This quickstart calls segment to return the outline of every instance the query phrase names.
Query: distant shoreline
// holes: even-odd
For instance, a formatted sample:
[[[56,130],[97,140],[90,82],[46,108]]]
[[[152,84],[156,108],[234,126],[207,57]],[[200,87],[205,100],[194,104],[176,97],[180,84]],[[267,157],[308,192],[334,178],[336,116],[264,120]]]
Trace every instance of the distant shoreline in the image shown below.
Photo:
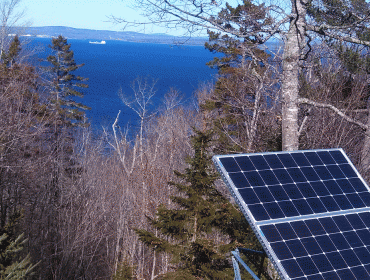
[[[103,44],[103,46],[108,46],[113,42],[120,42],[138,44],[147,44],[162,45],[166,45],[170,47],[170,48],[175,47],[180,47],[178,48],[185,47],[183,48],[190,47],[201,47],[205,48],[203,44],[184,44],[171,42],[173,43],[165,42],[160,42],[150,41],[146,42],[138,41],[132,41],[113,39],[104,40],[106,41],[106,44]],[[31,40],[33,39],[40,40],[50,40],[53,38],[57,38],[55,37],[44,37],[28,36],[24,38],[27,38]],[[80,39],[72,38],[64,37],[69,40],[86,41],[86,43],[90,43],[88,41],[92,39]],[[98,48],[100,44],[89,44],[92,45],[98,45]],[[21,38],[24,36],[20,36]]]
[[[136,43],[144,43],[165,44],[174,45],[203,46],[209,39],[205,37],[177,37],[172,35],[162,34],[147,34],[135,32],[125,31],[94,30],[88,29],[82,29],[60,26],[47,26],[43,27],[28,27],[20,37],[35,38],[53,38],[61,35],[69,39],[89,40],[106,41],[112,40]],[[15,35],[16,32],[10,32],[10,36]]]

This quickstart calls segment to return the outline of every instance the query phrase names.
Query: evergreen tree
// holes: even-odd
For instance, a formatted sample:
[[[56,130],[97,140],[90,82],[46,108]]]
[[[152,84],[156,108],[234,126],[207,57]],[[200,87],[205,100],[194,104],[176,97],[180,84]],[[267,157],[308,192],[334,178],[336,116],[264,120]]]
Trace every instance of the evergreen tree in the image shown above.
[[[127,261],[124,261],[118,268],[116,272],[113,276],[113,280],[130,280],[134,279],[133,274],[133,269]]]
[[[370,10],[370,5],[364,0],[351,0],[347,1],[339,0],[334,1],[330,0],[311,0],[308,4],[307,14],[312,19],[313,19],[324,27],[328,25],[333,26],[341,30],[341,35],[358,39],[359,42],[355,43],[346,41],[336,37],[324,37],[325,42],[336,51],[339,58],[349,73],[354,74],[362,72],[370,73],[370,69],[369,44],[361,45],[360,42],[370,42],[370,28],[368,24],[364,24],[363,19],[368,17]],[[325,29],[323,28],[321,35],[325,35]],[[350,28],[342,28],[345,26],[352,27]]]
[[[323,26],[328,25],[335,26],[339,28],[343,26],[352,26],[352,28],[343,28],[342,33],[347,36],[356,38],[363,42],[370,41],[370,26],[361,22],[360,18],[367,18],[370,12],[370,5],[364,0],[354,0],[346,1],[338,0],[334,1],[330,0],[311,0],[307,10],[309,16]],[[340,61],[342,66],[346,73],[342,79],[345,79],[346,83],[345,89],[342,95],[339,95],[339,98],[342,103],[346,104],[345,99],[351,97],[350,95],[353,84],[353,77],[356,75],[366,75],[370,74],[370,58],[369,53],[370,49],[370,45],[364,45],[348,42],[334,38],[324,38],[326,42],[335,52]],[[367,95],[362,98],[356,109],[365,109],[368,105],[370,91]],[[339,108],[340,104],[334,104]]]
[[[67,44],[67,39],[60,35],[56,38],[52,38],[52,45],[49,45],[54,54],[47,57],[47,61],[52,63],[48,70],[52,75],[52,82],[50,92],[49,103],[46,109],[49,128],[47,142],[51,149],[53,158],[53,162],[50,166],[50,175],[47,187],[50,191],[49,201],[50,201],[48,226],[49,233],[45,242],[50,245],[45,250],[50,257],[47,265],[52,266],[56,263],[62,262],[61,255],[61,237],[58,231],[58,224],[61,222],[59,212],[61,205],[62,192],[66,184],[76,179],[77,170],[79,170],[79,166],[74,157],[74,151],[73,147],[75,127],[83,127],[88,126],[86,119],[84,110],[91,109],[86,106],[76,101],[76,97],[83,97],[82,88],[87,88],[86,79],[75,74],[75,71],[82,67],[83,64],[78,65],[74,59],[74,53],[71,49],[71,44]]]
[[[252,247],[260,250],[260,245],[242,214],[216,189],[214,183],[218,176],[212,169],[210,157],[208,152],[212,134],[196,131],[196,135],[191,138],[195,156],[187,159],[189,166],[184,173],[175,171],[176,176],[184,183],[170,183],[179,191],[179,195],[171,197],[172,201],[178,206],[174,209],[163,205],[158,208],[155,219],[150,219],[152,226],[157,229],[161,236],[157,237],[154,233],[144,230],[137,230],[140,240],[157,252],[166,252],[172,255],[172,261],[175,265],[175,271],[162,276],[162,279],[233,279],[233,270],[227,255],[233,248],[241,246]],[[216,240],[216,234],[223,234],[222,242]]]
[[[81,110],[87,110],[91,108],[75,101],[73,97],[83,97],[83,93],[77,89],[82,88],[87,88],[88,84],[82,83],[88,79],[76,75],[72,73],[84,65],[84,64],[77,65],[74,59],[74,52],[70,49],[72,44],[68,44],[66,39],[60,35],[58,37],[52,39],[52,45],[48,45],[56,54],[48,56],[47,61],[52,64],[50,70],[53,75],[53,85],[51,101],[54,105],[56,110],[66,124],[73,125],[73,126],[78,125],[86,126],[85,112]]]
[[[258,38],[252,35],[242,40],[229,35],[218,32],[208,31],[209,39],[205,46],[210,52],[223,54],[220,57],[216,57],[207,64],[211,67],[218,69],[218,78],[215,85],[213,94],[200,105],[203,111],[212,117],[209,120],[209,128],[216,132],[215,153],[249,152],[281,150],[281,125],[277,122],[271,122],[271,118],[276,118],[277,112],[273,110],[276,91],[277,75],[274,77],[270,67],[265,66],[272,63],[271,56],[258,46]],[[263,5],[255,5],[248,1],[243,1],[243,3],[234,8],[227,4],[225,8],[221,10],[216,19],[230,25],[241,24],[240,19],[243,14],[247,14],[262,25],[266,25],[268,20]]]
[[[8,67],[10,67],[15,63],[15,59],[16,59],[21,50],[21,46],[20,41],[18,36],[15,36],[11,42],[9,48],[7,52],[4,51],[3,50],[1,59],[2,59],[4,65]]]
[[[36,265],[32,265],[31,260],[29,254],[23,259],[19,257],[19,253],[23,250],[24,245],[27,240],[23,240],[23,234],[17,235],[16,232],[16,228],[21,217],[20,212],[16,212],[10,216],[9,220],[5,226],[0,229],[0,279],[14,280],[19,279],[24,279],[29,276]]]
[[[234,13],[234,18],[230,17],[231,13],[227,3],[224,9],[224,1],[194,0],[179,1],[175,0],[136,0],[137,8],[142,10],[144,15],[151,21],[164,26],[177,28],[180,26],[190,33],[206,29],[227,34],[240,40],[246,39],[252,43],[255,42],[264,48],[273,36],[283,42],[283,49],[281,53],[280,84],[278,89],[280,92],[282,149],[290,151],[299,149],[299,138],[302,131],[299,117],[301,104],[308,104],[317,108],[324,106],[353,123],[369,131],[368,126],[345,114],[328,102],[323,104],[298,96],[301,85],[299,76],[311,66],[306,63],[311,53],[313,42],[317,45],[321,40],[332,40],[348,44],[361,45],[370,47],[368,32],[370,21],[369,13],[370,6],[367,0],[313,0],[267,1],[245,0],[236,2],[237,8],[241,10],[240,14]],[[138,24],[121,18],[113,18],[117,23]],[[239,7],[242,2],[244,7]]]

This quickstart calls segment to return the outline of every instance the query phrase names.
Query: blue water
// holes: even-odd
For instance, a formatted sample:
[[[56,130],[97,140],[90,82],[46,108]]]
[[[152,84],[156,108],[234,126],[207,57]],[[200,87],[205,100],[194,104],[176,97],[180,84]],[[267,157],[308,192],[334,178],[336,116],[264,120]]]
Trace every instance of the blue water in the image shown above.
[[[134,125],[137,121],[137,117],[131,110],[124,106],[118,95],[120,86],[125,94],[132,95],[131,84],[133,80],[139,76],[158,79],[156,86],[157,91],[152,110],[158,107],[166,92],[173,86],[185,95],[185,103],[191,100],[195,89],[203,82],[214,80],[216,71],[204,65],[215,56],[201,46],[174,46],[162,44],[135,43],[107,40],[105,45],[89,44],[88,40],[77,40],[69,39],[76,63],[85,65],[75,72],[76,74],[89,79],[88,83],[89,87],[85,92],[85,96],[78,100],[93,109],[87,112],[87,116],[94,129],[103,126],[111,126],[119,110],[122,111],[120,122],[120,126],[124,126],[128,123]],[[46,46],[51,43],[51,39],[39,38],[34,40],[29,47],[37,45]],[[40,57],[47,57],[47,52],[37,54]]]

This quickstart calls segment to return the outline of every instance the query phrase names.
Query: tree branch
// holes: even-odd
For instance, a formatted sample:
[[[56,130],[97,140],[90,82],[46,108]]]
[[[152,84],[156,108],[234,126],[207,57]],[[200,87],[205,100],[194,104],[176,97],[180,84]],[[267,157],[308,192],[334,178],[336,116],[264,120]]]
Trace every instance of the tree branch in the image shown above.
[[[308,119],[310,113],[312,108],[310,108],[306,114],[303,120],[299,129],[298,133],[299,137],[303,131],[304,128],[306,123],[307,123]]]
[[[321,108],[326,108],[331,110],[344,119],[349,122],[357,125],[365,131],[370,130],[370,127],[348,116],[340,110],[334,106],[330,104],[322,103],[310,100],[306,98],[299,98],[298,101],[298,103],[302,104],[306,104]]]
[[[330,37],[339,41],[346,42],[368,46],[370,47],[370,43],[369,41],[365,41],[352,37],[341,35],[337,35],[329,31],[330,27],[324,24],[320,26],[315,26],[307,24],[306,28],[308,31],[312,31],[320,35]]]
[[[190,1],[191,4],[176,5],[167,0],[159,1],[159,2],[148,0],[143,0],[138,2],[138,6],[142,9],[147,8],[145,13],[149,20],[148,22],[131,22],[118,17],[110,16],[110,18],[113,22],[120,23],[125,23],[127,25],[137,26],[149,24],[163,24],[167,26],[171,24],[187,26],[188,32],[190,32],[190,26],[205,29],[215,30],[219,32],[227,33],[236,37],[247,39],[248,37],[255,36],[258,40],[258,44],[263,44],[276,34],[281,32],[281,26],[290,21],[291,15],[284,15],[282,19],[276,22],[272,25],[265,28],[261,27],[256,30],[250,30],[247,33],[240,31],[239,26],[235,27],[225,27],[220,23],[211,15],[210,11],[214,10],[214,5],[210,3],[206,5],[202,4],[198,5],[194,1]],[[267,8],[267,13],[271,10],[277,9],[276,5]],[[262,38],[261,34],[265,34]]]

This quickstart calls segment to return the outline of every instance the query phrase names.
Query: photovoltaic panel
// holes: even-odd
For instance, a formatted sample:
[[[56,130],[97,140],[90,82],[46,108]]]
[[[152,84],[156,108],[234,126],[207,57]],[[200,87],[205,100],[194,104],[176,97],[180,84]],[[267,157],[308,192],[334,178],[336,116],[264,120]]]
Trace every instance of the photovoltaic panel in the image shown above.
[[[370,189],[345,154],[342,149],[319,150],[214,156],[213,160],[226,183],[261,242],[280,275],[284,279],[304,280],[313,279],[370,279]]]

